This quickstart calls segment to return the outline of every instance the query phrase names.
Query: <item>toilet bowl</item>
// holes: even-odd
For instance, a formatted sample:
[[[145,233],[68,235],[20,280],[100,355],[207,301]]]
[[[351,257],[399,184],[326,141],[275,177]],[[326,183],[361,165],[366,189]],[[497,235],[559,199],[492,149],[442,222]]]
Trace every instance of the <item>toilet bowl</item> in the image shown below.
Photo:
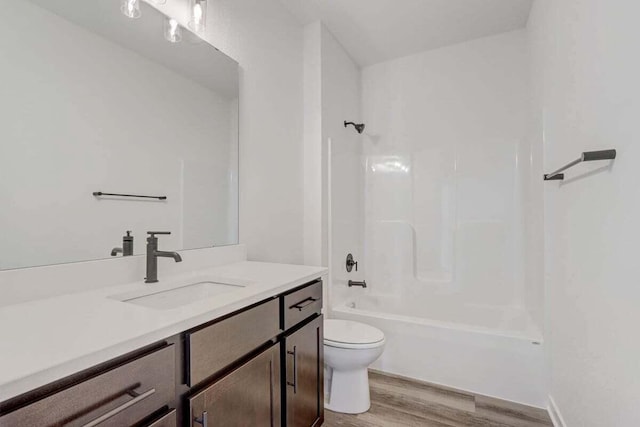
[[[354,414],[366,412],[370,407],[370,400],[368,374],[368,366],[380,357],[384,349],[385,339],[383,332],[371,326],[357,322],[341,320],[329,319],[324,322],[324,354],[326,373],[326,391],[325,408],[335,412]]]

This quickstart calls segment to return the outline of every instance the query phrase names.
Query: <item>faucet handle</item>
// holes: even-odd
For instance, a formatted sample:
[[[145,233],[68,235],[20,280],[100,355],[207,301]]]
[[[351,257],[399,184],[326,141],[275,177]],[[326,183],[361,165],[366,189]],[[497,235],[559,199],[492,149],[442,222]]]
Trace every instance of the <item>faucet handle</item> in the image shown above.
[[[172,233],[168,231],[149,231],[146,233],[152,237],[155,237],[155,235],[169,235]]]
[[[354,260],[353,256],[350,252],[347,256],[346,261],[346,271],[350,273],[355,266],[356,273],[358,270],[358,262]]]

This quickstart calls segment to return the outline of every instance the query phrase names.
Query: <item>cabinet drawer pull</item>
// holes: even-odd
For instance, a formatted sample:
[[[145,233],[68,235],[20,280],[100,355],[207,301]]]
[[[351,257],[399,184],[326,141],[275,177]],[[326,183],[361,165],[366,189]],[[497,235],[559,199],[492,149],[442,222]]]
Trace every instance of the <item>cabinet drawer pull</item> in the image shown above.
[[[292,351],[287,350],[287,354],[293,356],[293,382],[291,382],[287,380],[287,384],[288,386],[292,386],[294,390],[294,394],[297,394],[297,348],[295,345]]]
[[[201,418],[194,418],[194,422],[202,425],[202,427],[208,427],[208,412],[206,411],[204,411]]]
[[[316,298],[310,297],[306,299],[297,303],[297,304],[291,306],[289,309],[297,309],[301,311],[308,306],[319,300]]]
[[[155,389],[151,389],[144,393],[140,394],[133,391],[126,392],[131,396],[135,398],[108,412],[88,423],[82,427],[94,427],[107,420],[115,416],[152,395],[157,391]]]

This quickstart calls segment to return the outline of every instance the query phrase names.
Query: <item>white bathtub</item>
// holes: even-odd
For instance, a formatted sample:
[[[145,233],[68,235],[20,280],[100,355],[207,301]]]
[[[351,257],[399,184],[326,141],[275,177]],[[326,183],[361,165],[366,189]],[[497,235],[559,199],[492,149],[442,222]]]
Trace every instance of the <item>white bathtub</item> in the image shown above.
[[[384,353],[372,368],[391,373],[539,407],[546,407],[544,367],[544,351],[541,336],[525,310],[514,308],[508,309],[455,303],[432,299],[425,304],[423,299],[411,301],[367,295],[361,295],[331,306],[330,317],[358,321],[377,327],[385,333],[387,341]]]

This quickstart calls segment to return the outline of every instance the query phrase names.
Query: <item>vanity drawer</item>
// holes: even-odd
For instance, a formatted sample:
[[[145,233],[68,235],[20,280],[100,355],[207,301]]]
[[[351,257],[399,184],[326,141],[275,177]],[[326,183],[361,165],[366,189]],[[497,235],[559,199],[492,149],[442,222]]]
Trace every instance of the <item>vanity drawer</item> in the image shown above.
[[[321,312],[323,302],[322,299],[322,281],[319,280],[301,289],[295,291],[284,296],[284,325],[285,331],[311,316]]]
[[[203,381],[274,338],[281,332],[279,314],[279,299],[274,299],[239,313],[199,330],[187,334],[186,338],[187,348],[188,374],[187,385],[193,386]]]
[[[50,426],[54,425],[115,427],[129,426],[137,423],[160,409],[173,403],[175,392],[175,353],[174,346],[168,346],[89,379],[0,417],[0,427],[25,426]]]

